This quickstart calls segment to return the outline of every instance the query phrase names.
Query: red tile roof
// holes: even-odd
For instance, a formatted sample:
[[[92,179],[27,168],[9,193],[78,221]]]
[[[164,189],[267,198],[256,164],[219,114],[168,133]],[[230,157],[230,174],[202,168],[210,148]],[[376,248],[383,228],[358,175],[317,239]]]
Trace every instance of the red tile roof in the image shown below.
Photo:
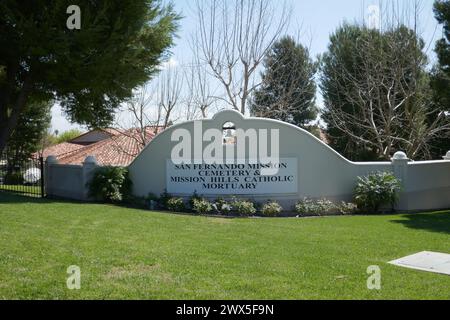
[[[56,145],[48,148],[44,150],[44,157],[51,155],[56,156],[59,164],[74,164],[79,165],[83,163],[86,157],[91,156],[95,157],[99,165],[108,166],[128,166],[142,150],[144,141],[140,134],[140,130],[135,129],[123,130],[107,129],[111,133],[111,137],[88,145],[75,144],[69,142]],[[147,144],[156,136],[155,132],[163,131],[159,128],[151,127],[147,127],[145,135],[145,144]],[[68,150],[68,152],[61,152],[64,150]]]
[[[56,145],[51,146],[43,150],[43,157],[46,158],[51,155],[55,156],[58,158],[72,153],[84,147],[83,145],[68,142],[64,142]]]

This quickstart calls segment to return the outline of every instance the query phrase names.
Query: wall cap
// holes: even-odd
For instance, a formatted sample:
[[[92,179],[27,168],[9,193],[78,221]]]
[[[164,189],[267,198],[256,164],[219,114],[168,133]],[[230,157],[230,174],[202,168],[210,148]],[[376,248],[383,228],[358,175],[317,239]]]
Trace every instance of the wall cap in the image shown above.
[[[442,158],[445,160],[449,160],[450,162],[450,151],[446,152],[448,153]]]
[[[50,164],[57,164],[58,162],[57,157],[53,155],[51,155],[46,158],[46,162]]]
[[[88,164],[89,165],[95,165],[97,164],[97,160],[96,160],[95,156],[87,156],[84,161],[83,164],[84,165]]]
[[[406,153],[402,151],[399,151],[395,153],[391,160],[394,161],[400,161],[398,160],[403,161],[401,160],[405,161],[409,161],[410,160],[406,154]]]

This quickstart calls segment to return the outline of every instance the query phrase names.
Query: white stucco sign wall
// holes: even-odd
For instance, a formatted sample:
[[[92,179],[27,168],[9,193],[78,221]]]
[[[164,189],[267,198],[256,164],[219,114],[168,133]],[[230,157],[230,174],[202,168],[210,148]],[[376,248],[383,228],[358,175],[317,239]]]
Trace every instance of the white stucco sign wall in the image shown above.
[[[264,164],[256,161],[252,163],[242,160],[232,164],[207,164],[210,160],[205,163],[191,164],[174,164],[169,158],[166,163],[166,183],[168,192],[174,194],[190,194],[193,190],[202,195],[264,195],[287,194],[297,194],[298,190],[297,158],[283,158],[278,161]],[[273,175],[264,175],[261,170],[268,167],[275,168],[277,173]]]
[[[134,195],[144,197],[151,193],[159,195],[166,190],[173,195],[188,198],[195,192],[210,199],[235,195],[263,203],[270,199],[279,201],[287,211],[297,202],[305,197],[315,199],[326,198],[332,201],[352,201],[357,178],[378,171],[391,171],[402,181],[403,189],[398,210],[426,210],[450,208],[450,157],[437,161],[413,162],[404,157],[397,158],[387,162],[351,162],[309,133],[295,126],[275,120],[259,118],[247,118],[237,112],[228,110],[218,113],[211,119],[186,122],[170,127],[154,138],[129,167]],[[259,137],[257,143],[252,142],[245,145],[244,155],[239,155],[238,145],[228,144],[233,139],[228,129],[226,133],[224,129],[226,123],[233,123],[236,130],[243,130],[252,136],[252,130],[258,133],[267,133],[267,149],[272,151],[274,147],[271,132],[277,133],[280,170],[267,181],[258,174],[258,168],[246,166],[240,167],[205,167],[209,159],[227,154],[234,154],[236,159],[255,159],[250,156],[255,149],[259,152],[265,141]],[[189,166],[180,166],[179,162],[173,161],[173,151],[183,143],[192,148],[187,152],[182,152]],[[212,153],[210,145],[213,140],[222,140],[222,136],[214,135],[214,130],[224,132],[224,142]],[[190,139],[180,138],[179,132],[193,135]],[[228,163],[224,160],[217,163]]]

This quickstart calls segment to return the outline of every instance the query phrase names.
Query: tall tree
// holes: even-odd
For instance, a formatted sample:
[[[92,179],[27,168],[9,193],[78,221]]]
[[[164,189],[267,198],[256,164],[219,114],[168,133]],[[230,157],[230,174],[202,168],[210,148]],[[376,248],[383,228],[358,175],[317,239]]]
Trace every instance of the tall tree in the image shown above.
[[[434,9],[435,15],[439,23],[443,25],[443,38],[437,41],[435,49],[438,59],[438,64],[433,68],[431,79],[431,85],[433,89],[435,103],[440,107],[439,111],[449,113],[450,111],[450,0],[440,0],[435,2]],[[434,152],[436,156],[441,155],[450,150],[450,135],[448,134],[437,137],[432,142]]]
[[[81,130],[77,129],[71,129],[69,130],[68,130],[58,134],[55,138],[55,143],[58,144],[70,141],[78,137],[84,133]]]
[[[76,1],[81,11],[81,28],[72,30],[67,27],[67,23],[71,18],[67,11],[74,1],[66,0],[44,0],[28,1],[2,0],[0,7],[0,152],[4,147],[7,140],[16,127],[19,119],[23,113],[27,104],[54,99],[59,101],[68,118],[72,121],[91,126],[105,126],[112,121],[114,112],[121,102],[132,96],[132,89],[144,83],[153,75],[172,42],[177,25],[178,15],[174,13],[172,5],[162,5],[160,0],[102,0],[96,1],[84,0]]]
[[[197,18],[199,26],[196,35],[193,40],[193,46],[199,48],[201,62],[207,64],[211,73],[223,89],[224,95],[216,97],[230,107],[244,114],[247,112],[247,103],[252,92],[259,86],[260,82],[257,76],[260,65],[267,53],[286,28],[289,21],[289,9],[284,5],[280,5],[271,0],[196,0],[196,6]],[[274,7],[278,5],[278,11]]]
[[[32,154],[40,150],[41,142],[50,126],[51,118],[51,103],[47,102],[28,104],[19,118],[18,123],[14,131],[8,140],[8,147],[5,152],[8,160],[8,164],[10,171],[15,165],[19,165],[29,160]]]
[[[314,77],[317,70],[317,63],[311,59],[308,49],[299,44],[291,37],[284,37],[275,43],[266,57],[264,61],[265,70],[262,74],[262,81],[261,85],[254,93],[250,105],[250,111],[252,115],[280,120],[305,128],[311,121],[316,119],[317,115],[317,109],[315,103],[316,85]]]
[[[154,78],[152,82],[140,87],[135,93],[132,99],[125,104],[125,117],[117,119],[115,125],[122,130],[124,135],[135,141],[138,147],[136,151],[139,152],[148,144],[150,136],[154,135],[167,128],[173,124],[175,114],[181,103],[183,87],[183,80],[179,68],[175,67],[168,67],[162,71]],[[122,151],[127,152],[118,143],[117,145]],[[135,156],[138,154],[131,154]]]
[[[424,43],[414,31],[402,25],[393,26],[382,31],[355,25],[344,25],[332,36],[328,51],[323,58],[321,87],[324,94],[325,106],[323,118],[326,123],[330,141],[332,146],[351,160],[388,160],[395,151],[402,150],[414,159],[427,159],[431,157],[430,142],[433,138],[449,130],[449,124],[445,117],[432,102],[429,87],[429,77],[426,71],[427,57],[423,51]]]

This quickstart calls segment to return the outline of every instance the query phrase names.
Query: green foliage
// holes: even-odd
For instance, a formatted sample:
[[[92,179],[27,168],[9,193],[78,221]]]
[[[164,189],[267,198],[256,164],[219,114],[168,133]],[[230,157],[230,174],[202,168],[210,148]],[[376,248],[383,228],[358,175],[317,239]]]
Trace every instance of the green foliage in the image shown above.
[[[23,176],[21,173],[22,172],[11,172],[6,174],[4,179],[4,184],[9,185],[23,185],[24,181]]]
[[[348,203],[343,201],[337,206],[337,208],[340,214],[345,215],[350,215],[355,214],[358,212],[358,208],[356,204],[352,203]]]
[[[100,201],[113,202],[119,202],[124,200],[131,195],[132,183],[129,177],[128,169],[120,167],[100,167],[95,171],[92,180],[88,183],[90,196]]]
[[[383,32],[357,25],[344,24],[331,36],[328,51],[322,56],[321,77],[321,88],[323,93],[325,106],[322,116],[327,128],[328,139],[332,147],[350,160],[363,161],[389,160],[395,151],[404,150],[414,159],[429,158],[429,146],[426,142],[433,134],[426,116],[435,108],[430,102],[431,98],[427,68],[427,57],[424,51],[424,41],[413,31],[404,26],[386,28]],[[386,122],[386,115],[390,115],[390,121]]]
[[[213,209],[213,207],[211,203],[206,199],[193,199],[192,202],[192,210],[198,214],[202,215],[210,213]]]
[[[250,109],[252,115],[280,120],[305,128],[306,128],[309,122],[316,119],[317,113],[317,108],[315,104],[316,85],[314,77],[318,66],[310,57],[308,49],[300,44],[297,44],[293,38],[289,37],[285,37],[274,44],[264,61],[265,71],[262,75],[262,83],[260,88],[256,90],[250,102]]]
[[[145,83],[158,71],[158,67],[168,55],[168,49],[172,46],[179,16],[175,13],[171,4],[166,5],[160,0],[80,0],[75,3],[81,8],[81,30],[70,30],[65,26],[69,16],[65,11],[74,2],[69,0],[44,0],[28,1],[2,0],[0,4],[0,69],[7,71],[0,74],[0,96],[2,100],[0,106],[0,152],[3,147],[4,137],[8,137],[15,126],[14,118],[23,108],[27,101],[47,101],[53,97],[60,102],[62,109],[70,120],[93,127],[105,127],[113,121],[115,112],[122,102],[130,98],[134,88]],[[25,99],[18,100],[20,93]],[[6,119],[2,116],[7,114],[11,114]]]
[[[174,198],[176,197],[168,199],[167,204],[167,210],[175,212],[182,212],[186,210],[186,207],[182,198]]]
[[[152,193],[149,193],[146,198],[147,201],[153,201],[158,202],[160,198],[156,195]]]
[[[228,215],[231,213],[232,209],[231,205],[224,199],[223,198],[219,198],[215,200],[212,206],[217,213],[221,215]]]
[[[172,197],[172,195],[168,193],[166,189],[165,189],[163,193],[160,196],[158,200],[158,203],[160,207],[164,209],[168,209],[168,202]]]
[[[159,204],[159,197],[156,195],[152,193],[150,193],[145,197],[144,202],[144,206],[149,209],[152,210],[154,210],[158,208]]]
[[[42,141],[46,134],[51,122],[51,108],[52,104],[48,102],[43,102],[39,103],[32,103],[28,104],[19,119],[16,127],[9,139],[7,144],[6,155],[10,166],[20,165],[29,160],[35,152],[41,150],[42,146]]]
[[[197,200],[202,200],[202,197],[199,196],[197,192],[198,191],[194,191],[193,195],[190,198],[188,202],[189,206],[193,211],[194,209],[194,202]]]
[[[322,199],[316,200],[306,198],[300,201],[295,205],[295,209],[298,214],[303,215],[307,215],[320,216],[335,213],[336,207],[333,202],[326,199]]]
[[[448,112],[448,107],[450,104],[450,0],[439,0],[435,2],[434,7],[435,16],[439,23],[443,25],[443,38],[437,41],[435,49],[438,59],[438,64],[435,71],[432,83],[440,104],[446,107]]]
[[[56,138],[56,144],[60,144],[61,143],[70,141],[82,135],[82,133],[80,130],[76,129],[72,129],[59,134]]]
[[[254,205],[251,201],[246,200],[234,199],[231,204],[232,210],[241,216],[250,216],[255,214],[256,213],[256,209]]]
[[[439,62],[433,68],[431,76],[431,86],[433,90],[433,95],[434,101],[440,109],[439,111],[449,111],[450,101],[450,1],[446,0],[440,0],[435,2],[434,7],[435,16],[439,23],[443,25],[443,38],[437,41],[435,48],[435,51]],[[433,154],[435,158],[439,158],[450,150],[450,133],[446,132],[435,136],[431,142],[433,149]],[[437,114],[431,115],[435,118]],[[432,121],[433,117],[429,120]]]
[[[365,272],[368,266],[428,248],[438,252],[449,252],[450,211],[428,213],[324,219],[229,219],[208,219],[190,216],[176,216],[165,213],[131,209],[125,207],[29,198],[0,192],[1,285],[0,292],[1,299],[26,300],[117,299],[145,300],[150,299],[217,299],[224,300],[232,298],[253,299],[328,299],[449,300],[450,277],[386,266],[383,290],[367,290]],[[79,258],[82,262],[82,290],[61,289],[65,284],[65,268]],[[101,285],[94,285],[94,279],[101,279]]]
[[[261,210],[262,215],[272,217],[278,216],[283,210],[282,206],[277,202],[275,201],[269,201],[268,203],[264,204]]]
[[[401,190],[401,183],[392,173],[384,172],[379,172],[377,173],[371,174],[365,177],[358,177],[358,181],[354,193],[355,202],[360,210],[366,213],[378,213],[381,207],[386,205],[390,205],[392,210],[399,198],[399,193]]]
[[[299,215],[304,216],[317,216],[338,215],[336,214],[345,215],[349,215],[357,213],[357,208],[356,204],[352,203],[348,203],[343,201],[338,204],[326,199],[319,199],[317,200],[306,198],[297,203],[295,206],[295,210]]]

